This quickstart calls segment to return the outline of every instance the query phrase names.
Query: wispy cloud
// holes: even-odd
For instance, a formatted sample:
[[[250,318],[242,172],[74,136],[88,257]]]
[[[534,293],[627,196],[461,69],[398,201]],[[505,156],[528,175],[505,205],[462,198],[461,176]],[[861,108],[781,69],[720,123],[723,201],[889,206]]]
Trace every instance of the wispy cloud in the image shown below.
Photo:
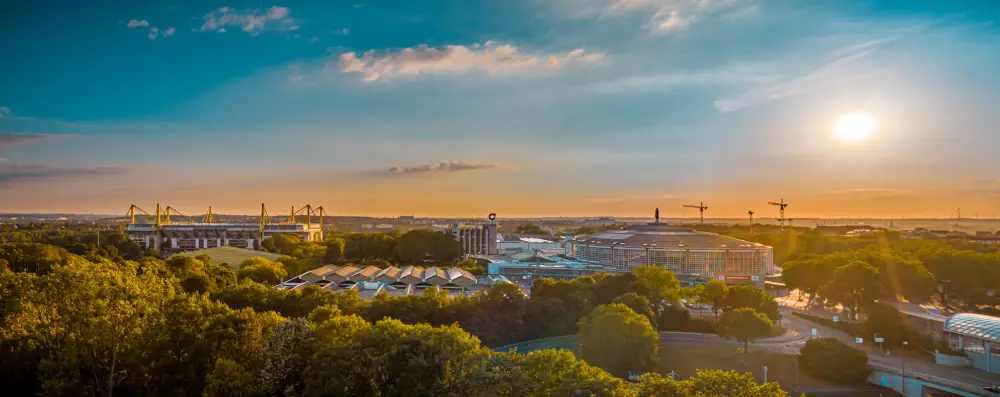
[[[636,14],[649,15],[647,28],[654,33],[666,33],[686,28],[709,16],[723,14],[730,14],[739,16],[750,15],[755,8],[755,2],[751,0],[559,0],[560,5],[570,10],[571,15],[578,17],[613,17]]]
[[[13,115],[12,111],[7,107],[0,106],[0,119],[13,117]]]
[[[147,38],[151,40],[155,40],[158,38],[165,38],[171,36],[175,33],[175,28],[171,27],[165,30],[161,30],[160,28],[153,26],[146,20],[140,20],[132,19],[127,24],[128,28],[147,28]]]
[[[737,96],[718,100],[713,103],[720,112],[728,112],[740,110],[744,108],[789,97],[801,95],[816,91],[822,88],[849,81],[872,76],[873,72],[869,71],[864,73],[848,71],[848,66],[877,51],[877,45],[882,41],[872,41],[833,52],[834,58],[826,63],[803,74],[783,79],[770,80],[756,86]]]
[[[222,7],[207,14],[203,18],[203,23],[199,31],[216,31],[221,33],[226,32],[226,27],[239,27],[242,31],[256,34],[267,29],[282,30],[295,30],[299,28],[294,18],[290,17],[291,11],[288,7],[274,6],[265,10],[257,9],[246,9],[241,11],[228,7]]]
[[[64,139],[70,137],[69,135],[43,134],[19,133],[0,133],[0,149],[16,146],[26,145],[48,140]]]
[[[758,68],[738,66],[734,66],[713,70],[669,73],[652,75],[633,76],[617,79],[601,81],[584,86],[585,90],[606,93],[656,90],[667,89],[680,86],[698,86],[745,83],[763,83],[774,80],[775,76],[768,75]]]
[[[484,163],[473,163],[461,161],[441,161],[436,163],[411,166],[399,166],[393,167],[388,170],[388,174],[393,175],[413,175],[439,173],[449,173],[488,169],[500,167],[498,164]]]
[[[18,164],[5,161],[0,161],[0,188],[10,187],[18,182],[83,177],[118,175],[124,173],[125,169],[115,166],[89,166],[71,167],[42,164]]]
[[[599,61],[604,57],[604,53],[589,53],[582,49],[577,49],[564,53],[529,53],[521,51],[518,47],[507,44],[502,45],[489,41],[484,44],[456,45],[437,48],[421,46],[386,52],[369,51],[359,56],[352,52],[341,54],[338,59],[339,70],[344,73],[357,73],[362,75],[365,82],[391,79],[396,77],[429,74],[467,73],[473,71],[482,72],[493,75],[530,71],[553,70],[578,65],[592,64]]]

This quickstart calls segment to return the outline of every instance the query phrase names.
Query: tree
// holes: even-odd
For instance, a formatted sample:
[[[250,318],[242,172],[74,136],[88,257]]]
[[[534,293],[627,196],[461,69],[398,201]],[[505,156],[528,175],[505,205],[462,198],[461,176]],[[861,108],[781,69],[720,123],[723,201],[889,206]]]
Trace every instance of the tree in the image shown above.
[[[522,368],[531,392],[529,396],[628,396],[630,391],[627,384],[596,366],[591,365],[586,361],[578,359],[570,352],[566,350],[540,350],[525,354],[511,355],[513,363]]]
[[[694,395],[690,382],[681,380],[676,380],[670,377],[666,377],[656,373],[648,373],[640,376],[637,388],[638,397],[686,397]]]
[[[25,280],[28,284],[19,291],[25,294],[16,298],[19,302],[18,309],[6,313],[0,332],[0,341],[18,341],[18,346],[35,346],[50,352],[51,356],[38,363],[44,394],[74,394],[87,393],[111,396],[126,374],[142,373],[140,363],[135,359],[145,342],[144,331],[163,320],[161,306],[174,295],[174,289],[168,280],[151,273],[139,274],[137,264],[128,262],[115,265],[95,264],[75,257],[69,257],[65,265],[53,267],[46,275]]]
[[[221,358],[216,361],[214,366],[207,377],[206,388],[204,394],[207,397],[251,397],[259,394],[259,387],[255,378],[244,366],[234,360]]]
[[[311,324],[304,319],[300,318],[295,320],[278,325],[267,340],[263,352],[263,368],[259,377],[263,391],[269,395],[299,395],[303,392],[304,382],[303,375],[309,365],[314,349],[314,331]]]
[[[651,369],[656,361],[660,338],[651,325],[647,317],[636,313],[623,304],[600,305],[588,316],[580,320],[578,338],[580,344],[581,356],[584,360],[617,375],[623,375],[629,371],[643,371]]]
[[[840,384],[857,384],[865,382],[871,371],[867,364],[868,358],[867,353],[849,346],[834,338],[818,338],[809,340],[800,352],[798,362],[801,369],[808,374],[817,378],[831,381]]]
[[[652,306],[654,313],[658,316],[664,304],[664,301],[668,300],[675,304],[679,299],[679,294],[680,286],[679,282],[673,273],[662,266],[652,265],[642,265],[631,269],[637,285],[643,289]]]
[[[732,396],[749,397],[785,397],[789,396],[781,388],[779,383],[773,382],[759,385],[751,373],[739,373],[735,371],[709,370],[698,370],[696,376],[687,380],[693,392],[690,396],[705,397],[728,397]]]
[[[903,316],[893,305],[886,303],[880,302],[872,305],[868,313],[864,326],[867,335],[873,337],[876,335],[885,339],[885,343],[894,346],[902,345],[903,341],[912,342],[912,333],[904,320]]]
[[[698,300],[703,303],[710,305],[717,321],[718,320],[718,311],[723,308],[725,304],[725,299],[728,294],[728,288],[724,281],[716,279],[710,279],[703,287],[698,290]]]
[[[431,230],[421,229],[419,230],[412,230],[400,236],[395,248],[395,252],[401,263],[409,265],[420,265],[425,260],[431,259],[439,263],[452,263],[457,260],[461,253],[458,242],[449,234]]]
[[[720,336],[728,338],[731,337],[744,342],[744,352],[748,353],[748,345],[750,341],[770,336],[773,323],[768,317],[750,308],[742,308],[731,311],[723,312],[717,332]]]
[[[340,238],[335,238],[327,241],[325,254],[323,258],[325,264],[337,264],[344,256],[345,244],[346,244],[344,240]]]
[[[779,320],[780,316],[777,303],[771,295],[761,289],[751,285],[736,285],[728,288],[725,300],[726,311],[730,311],[742,308],[749,308],[765,315],[773,322]]]
[[[279,284],[287,275],[287,273],[282,265],[265,259],[260,257],[254,257],[244,261],[239,265],[239,269],[236,273],[238,280],[248,279],[255,282],[271,286]]]
[[[306,375],[304,396],[325,396],[334,391],[343,395],[414,396],[468,395],[473,393],[463,375],[482,363],[489,356],[489,351],[481,347],[479,340],[454,325],[436,328],[425,324],[407,325],[395,320],[383,320],[375,324],[371,330],[351,338],[345,343],[323,350],[318,353]]]
[[[474,275],[482,275],[486,274],[487,270],[484,266],[478,263],[475,259],[471,258],[467,258],[454,265],[461,269],[469,272]]]
[[[877,269],[863,262],[856,261],[837,269],[831,282],[824,291],[824,295],[841,304],[850,312],[852,318],[856,320],[860,312],[871,305],[880,293],[880,285]]]
[[[628,307],[637,313],[645,316],[650,319],[651,323],[654,323],[655,317],[649,302],[646,298],[634,293],[628,293],[615,298],[612,303],[622,304]]]

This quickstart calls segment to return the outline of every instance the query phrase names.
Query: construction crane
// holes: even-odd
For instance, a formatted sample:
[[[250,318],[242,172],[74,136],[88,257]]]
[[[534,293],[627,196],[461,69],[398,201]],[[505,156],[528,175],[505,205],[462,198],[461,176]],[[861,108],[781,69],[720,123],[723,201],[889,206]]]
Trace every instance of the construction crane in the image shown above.
[[[778,202],[768,202],[769,206],[770,205],[778,206],[780,209],[780,218],[778,218],[780,226],[784,227],[784,222],[789,219],[785,219],[785,209],[788,205],[788,203],[785,203],[783,199],[782,199]]]
[[[708,209],[706,205],[705,207],[703,202],[701,202],[697,205],[683,205],[683,207],[690,208],[694,208],[699,209],[700,219],[700,223],[704,225],[704,211]]]
[[[215,220],[212,211],[212,207],[210,206],[209,205],[207,214],[204,215],[201,219],[201,223],[206,223],[211,224],[215,222]]]

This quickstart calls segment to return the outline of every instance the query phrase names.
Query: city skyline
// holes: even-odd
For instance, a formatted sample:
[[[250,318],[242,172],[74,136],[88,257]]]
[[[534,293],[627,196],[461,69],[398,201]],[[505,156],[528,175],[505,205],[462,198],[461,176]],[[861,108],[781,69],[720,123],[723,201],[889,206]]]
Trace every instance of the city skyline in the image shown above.
[[[287,205],[323,205],[331,215],[479,217],[494,211],[503,217],[592,216],[648,217],[657,206],[666,218],[685,215],[682,205],[706,202],[706,218],[741,218],[748,210],[773,219],[768,201],[788,200],[789,217],[952,218],[961,207],[963,218],[987,218],[1000,209],[1000,133],[1000,81],[992,75],[1000,60],[1000,4],[990,1],[823,1],[806,4],[761,0],[515,0],[500,6],[490,2],[379,4],[364,2],[277,1],[272,4],[177,2],[130,5],[103,2],[52,7],[26,2],[0,17],[1,52],[13,54],[0,77],[0,212],[79,213],[123,213],[131,203],[145,208],[158,202],[188,211],[213,206],[218,212],[255,214],[264,201],[280,214]]]

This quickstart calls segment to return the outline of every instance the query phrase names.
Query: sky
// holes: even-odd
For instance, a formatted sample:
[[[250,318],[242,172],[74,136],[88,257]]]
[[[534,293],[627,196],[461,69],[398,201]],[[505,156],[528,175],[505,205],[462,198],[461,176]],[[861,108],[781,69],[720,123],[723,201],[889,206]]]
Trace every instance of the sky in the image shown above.
[[[263,202],[279,213],[290,206],[321,205],[332,215],[417,216],[650,216],[656,206],[665,218],[693,214],[681,205],[704,202],[711,217],[778,216],[768,201],[786,200],[793,217],[921,217],[988,216],[1000,208],[1000,2],[965,0],[596,0],[282,1],[263,3],[167,0],[63,2],[40,0],[5,5],[0,21],[0,137],[0,212],[124,213],[132,203],[149,211],[159,203],[187,212],[256,213]],[[866,140],[849,141],[836,137],[837,119],[847,114],[864,114],[878,126]]]

